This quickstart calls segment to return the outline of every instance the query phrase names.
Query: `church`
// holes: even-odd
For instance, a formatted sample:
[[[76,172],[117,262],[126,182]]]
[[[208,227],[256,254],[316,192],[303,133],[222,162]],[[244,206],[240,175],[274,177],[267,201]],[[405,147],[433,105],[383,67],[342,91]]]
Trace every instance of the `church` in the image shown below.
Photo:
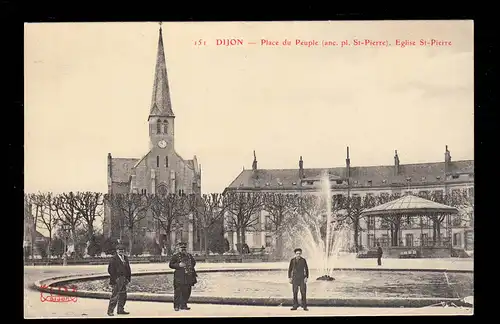
[[[152,98],[147,120],[149,124],[149,151],[140,158],[128,158],[114,157],[109,152],[107,159],[107,174],[108,194],[132,193],[153,194],[158,193],[201,194],[201,168],[195,155],[192,159],[186,160],[175,151],[175,117],[172,107],[162,35],[162,30],[160,26],[155,70],[152,93]],[[199,236],[192,221],[180,221],[179,226],[173,229],[171,233],[164,233],[154,221],[152,216],[148,214],[140,228],[148,238],[153,239],[161,245],[166,235],[170,235],[170,242],[181,240],[188,242],[189,249],[193,250],[199,241]],[[105,209],[104,234],[108,237],[119,238],[122,231],[118,217],[114,215],[110,207],[106,204]]]

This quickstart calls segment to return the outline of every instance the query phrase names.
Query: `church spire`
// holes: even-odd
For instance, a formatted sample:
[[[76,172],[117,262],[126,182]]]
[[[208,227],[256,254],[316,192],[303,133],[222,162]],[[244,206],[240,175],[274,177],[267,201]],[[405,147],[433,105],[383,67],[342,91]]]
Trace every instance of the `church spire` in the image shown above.
[[[153,88],[152,99],[150,111],[150,116],[174,117],[171,104],[169,87],[167,73],[162,34],[161,22],[160,21],[159,36],[157,54],[155,71]]]

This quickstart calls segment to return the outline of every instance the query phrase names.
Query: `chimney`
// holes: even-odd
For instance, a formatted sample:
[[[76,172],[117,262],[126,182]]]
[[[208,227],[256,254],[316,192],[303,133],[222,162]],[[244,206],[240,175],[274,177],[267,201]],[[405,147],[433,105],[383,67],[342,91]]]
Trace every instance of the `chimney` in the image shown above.
[[[399,170],[400,165],[400,161],[398,155],[397,150],[395,150],[394,163],[394,175],[399,175],[400,169]]]
[[[304,178],[304,176],[303,161],[302,156],[300,156],[299,163],[299,177],[300,179]]]
[[[448,149],[448,145],[446,145],[445,148],[445,173],[446,173],[450,170],[451,156],[450,151]]]
[[[257,163],[255,150],[253,151],[254,155],[254,159],[252,165],[252,170],[255,171],[257,170]]]
[[[349,147],[347,147],[347,151],[346,164],[346,177],[349,178],[350,178],[350,162],[349,151]]]

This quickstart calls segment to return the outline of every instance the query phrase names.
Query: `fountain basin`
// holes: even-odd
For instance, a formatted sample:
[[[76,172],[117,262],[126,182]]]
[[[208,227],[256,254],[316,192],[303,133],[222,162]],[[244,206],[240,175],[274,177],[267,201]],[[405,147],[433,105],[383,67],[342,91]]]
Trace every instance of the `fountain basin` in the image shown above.
[[[447,272],[450,285],[445,286],[446,280],[442,271],[415,271],[411,272],[398,270],[368,271],[334,270],[336,280],[325,285],[320,281],[308,283],[308,303],[312,306],[397,307],[422,307],[447,302],[452,302],[457,305],[468,306],[462,299],[466,296],[473,295],[472,272]],[[228,270],[218,269],[216,270],[199,270],[198,284],[194,287],[190,303],[275,306],[291,306],[291,286],[287,280],[286,270],[270,270],[238,269]],[[129,288],[128,299],[142,301],[171,302],[173,298],[172,281],[172,270],[162,272],[146,272],[134,274]],[[54,278],[34,283],[38,290],[49,292],[51,287],[66,286],[76,285],[77,291],[63,291],[59,294],[83,297],[108,299],[110,295],[109,276],[103,275]],[[407,282],[402,282],[403,278],[407,278]]]

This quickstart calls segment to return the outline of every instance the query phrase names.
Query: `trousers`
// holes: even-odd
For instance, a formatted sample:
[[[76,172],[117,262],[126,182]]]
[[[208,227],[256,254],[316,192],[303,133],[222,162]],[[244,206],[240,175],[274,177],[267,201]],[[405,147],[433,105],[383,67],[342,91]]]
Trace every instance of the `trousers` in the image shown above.
[[[174,298],[173,305],[174,303],[174,308],[178,308],[187,307],[187,304],[191,295],[192,287],[191,285],[181,284],[174,284]]]
[[[378,257],[377,259],[377,263],[380,267],[381,263],[381,257]]]
[[[294,282],[292,283],[293,299],[293,304],[294,308],[299,306],[298,299],[298,292],[300,288],[300,290],[302,307],[307,307],[307,296],[306,298],[307,290],[307,286],[305,282],[299,283]]]
[[[116,279],[116,284],[113,285],[111,296],[109,301],[108,312],[112,313],[117,305],[118,307],[118,311],[123,311],[125,304],[127,300],[127,279],[123,276],[121,276]]]

